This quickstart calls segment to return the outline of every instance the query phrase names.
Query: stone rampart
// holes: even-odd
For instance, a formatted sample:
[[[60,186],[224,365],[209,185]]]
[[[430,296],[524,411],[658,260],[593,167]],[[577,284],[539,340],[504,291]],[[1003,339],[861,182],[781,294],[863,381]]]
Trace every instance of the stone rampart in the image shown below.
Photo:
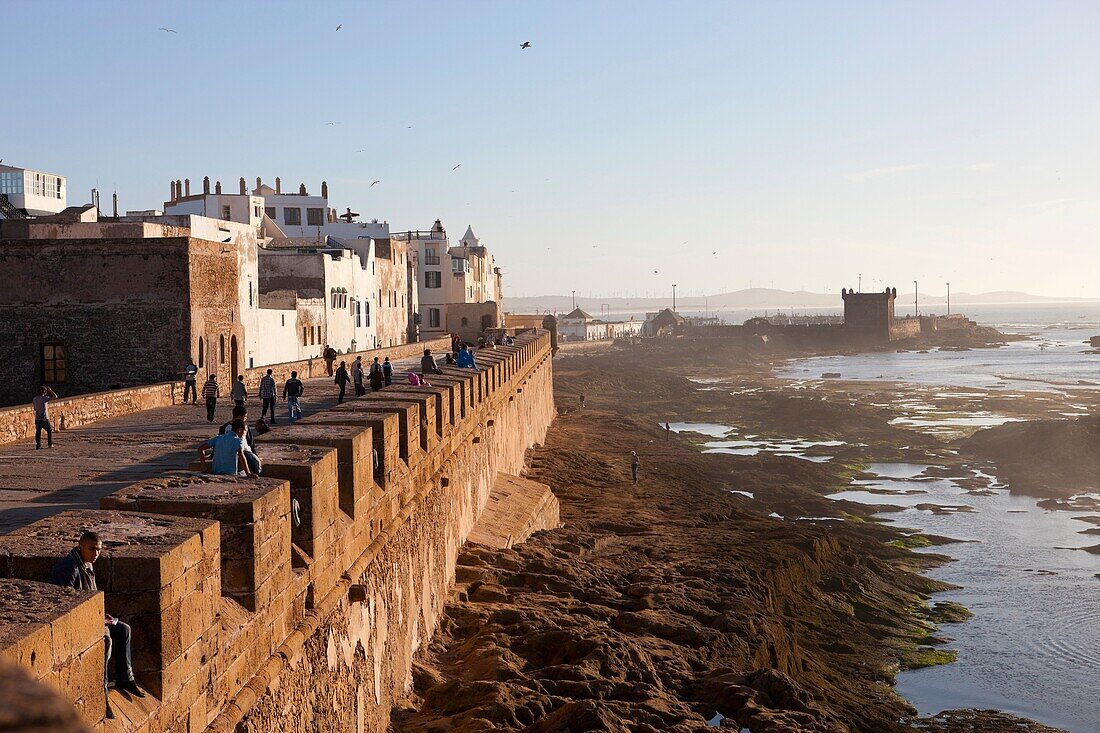
[[[101,510],[62,512],[0,538],[0,575],[29,593],[0,593],[11,600],[0,606],[0,657],[10,657],[78,704],[87,723],[102,724],[102,612],[133,622],[135,675],[153,698],[121,716],[114,729],[152,731],[386,731],[392,704],[410,685],[413,654],[431,638],[440,618],[460,548],[485,507],[497,473],[521,474],[526,450],[543,439],[554,414],[550,338],[544,331],[519,336],[515,346],[478,351],[479,372],[449,368],[422,389],[391,387],[264,436],[265,478],[254,480],[181,471],[136,483],[102,499]],[[100,531],[106,554],[97,564],[100,592],[81,594],[38,583],[86,527]]]
[[[72,429],[104,419],[122,416],[136,412],[178,404],[182,398],[183,381],[175,381],[60,398],[50,404],[50,415],[55,430]],[[0,408],[0,444],[32,439],[35,430],[33,409],[30,404]],[[302,379],[325,376],[325,361],[317,358],[247,369],[243,371],[250,389],[255,390],[261,377],[270,368],[280,385],[295,370]],[[358,356],[362,356],[365,363],[369,364],[375,356],[393,360],[419,355],[427,347],[440,354],[451,348],[449,339],[444,338],[426,342],[417,342],[394,347],[339,355],[337,360],[353,361]]]

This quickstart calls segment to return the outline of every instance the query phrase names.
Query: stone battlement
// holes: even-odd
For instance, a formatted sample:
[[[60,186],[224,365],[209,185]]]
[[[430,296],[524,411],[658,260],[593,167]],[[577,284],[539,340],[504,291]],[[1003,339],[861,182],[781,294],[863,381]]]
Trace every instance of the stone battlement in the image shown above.
[[[484,509],[497,474],[521,474],[526,449],[543,439],[554,414],[550,338],[544,331],[519,336],[515,346],[478,351],[479,372],[448,367],[426,387],[393,386],[261,436],[264,477],[255,480],[180,470],[132,484],[102,498],[99,510],[64,511],[0,537],[0,658],[16,662],[75,703],[88,725],[126,731],[339,730],[385,731],[392,702],[408,688],[414,652],[429,640],[441,615],[459,549]],[[118,721],[103,722],[103,611],[122,618],[133,626],[134,673],[152,698],[122,710]],[[54,562],[69,551],[84,528],[99,531],[106,549],[96,568],[100,592],[82,593],[44,584]]]

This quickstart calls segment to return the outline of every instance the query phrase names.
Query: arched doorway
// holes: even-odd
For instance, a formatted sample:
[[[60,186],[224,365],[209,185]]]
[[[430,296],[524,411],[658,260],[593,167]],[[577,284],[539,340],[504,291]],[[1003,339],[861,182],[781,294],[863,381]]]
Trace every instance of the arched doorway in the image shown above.
[[[237,340],[235,335],[232,335],[230,342],[230,359],[231,381],[235,383],[239,374],[238,349]]]

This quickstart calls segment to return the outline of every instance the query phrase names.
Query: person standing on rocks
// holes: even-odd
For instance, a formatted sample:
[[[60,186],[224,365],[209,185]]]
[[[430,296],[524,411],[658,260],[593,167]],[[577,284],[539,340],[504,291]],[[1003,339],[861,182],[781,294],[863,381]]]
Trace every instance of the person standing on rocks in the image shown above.
[[[269,410],[271,418],[270,424],[276,424],[275,413],[275,409],[277,398],[277,386],[274,378],[272,369],[267,369],[266,373],[261,379],[259,385],[259,395],[262,401],[261,410],[261,419],[265,418]]]
[[[288,420],[292,424],[302,416],[300,403],[300,399],[304,392],[304,386],[302,382],[298,377],[297,371],[292,371],[291,376],[284,385],[283,396],[287,403],[288,409]]]
[[[638,481],[638,474],[641,463],[637,455],[636,451],[631,451],[631,457],[630,466],[633,485],[637,485]]]
[[[383,360],[382,369],[385,386],[390,386],[392,383],[392,365],[388,356]]]
[[[326,372],[328,376],[334,376],[333,367],[337,354],[336,350],[329,345],[327,343],[323,351],[323,355],[326,365]]]
[[[246,386],[245,386],[243,374],[238,376],[232,387],[231,392],[232,399],[234,400],[235,406],[243,406],[248,395]]]
[[[366,391],[363,385],[364,381],[364,373],[361,356],[357,356],[355,361],[352,366],[352,375],[355,387],[355,391],[356,397],[360,397],[365,394]]]
[[[384,374],[383,369],[377,357],[375,357],[371,365],[369,373],[369,379],[372,391],[377,391],[383,388]]]
[[[345,395],[346,386],[349,381],[349,376],[345,361],[341,361],[339,366],[335,374],[334,383],[339,387],[338,404],[343,402]]]
[[[217,382],[215,374],[210,374],[207,381],[204,384],[202,395],[206,403],[208,422],[214,422],[214,418],[217,400],[220,395],[220,387]]]
[[[49,582],[55,585],[88,591],[98,591],[93,565],[102,553],[103,545],[100,536],[94,531],[86,531],[81,534],[77,546],[54,565],[49,577]],[[115,688],[142,699],[146,695],[138,686],[133,674],[131,651],[131,629],[129,625],[110,615],[105,615],[104,622],[105,652],[104,685],[106,689],[110,658],[115,656]],[[106,705],[105,715],[106,719],[115,719],[109,701]]]
[[[33,398],[32,403],[34,412],[36,449],[41,449],[41,435],[44,430],[47,436],[47,447],[52,449],[52,426],[49,418],[48,407],[51,400],[57,399],[57,394],[49,387],[44,385],[39,388],[38,395]]]
[[[182,403],[187,405],[188,395],[190,393],[193,404],[197,404],[197,387],[196,382],[198,367],[195,365],[193,360],[189,360],[183,371],[184,381],[185,384]]]

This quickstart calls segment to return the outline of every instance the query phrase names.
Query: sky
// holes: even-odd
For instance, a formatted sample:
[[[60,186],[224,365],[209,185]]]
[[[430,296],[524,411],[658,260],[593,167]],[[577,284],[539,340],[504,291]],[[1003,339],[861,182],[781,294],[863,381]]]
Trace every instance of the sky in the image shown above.
[[[919,285],[927,293],[1017,290],[1052,296],[1100,297],[1100,2],[640,2],[244,2],[0,2],[5,93],[0,111],[0,160],[68,176],[69,204],[84,203],[97,185],[105,201],[117,189],[122,209],[162,208],[171,180],[189,178],[197,191],[205,174],[235,192],[239,176],[317,191],[328,180],[331,206],[389,222],[392,230],[426,229],[439,217],[455,241],[470,224],[505,272],[505,295],[660,296],[677,283],[680,295],[712,294],[754,286],[834,292],[863,280],[863,290]]]

